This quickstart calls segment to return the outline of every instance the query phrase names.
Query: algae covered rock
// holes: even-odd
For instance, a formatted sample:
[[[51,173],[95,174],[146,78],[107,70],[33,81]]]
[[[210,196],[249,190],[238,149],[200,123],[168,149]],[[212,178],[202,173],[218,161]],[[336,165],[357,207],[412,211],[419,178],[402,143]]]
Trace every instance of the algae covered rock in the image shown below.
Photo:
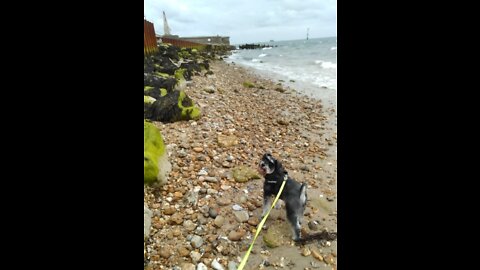
[[[189,62],[185,62],[181,63],[180,68],[182,68],[185,70],[183,74],[186,80],[191,80],[191,77],[195,74],[199,74],[199,73],[201,70],[201,68],[199,64],[194,61],[187,61]]]
[[[191,58],[192,55],[190,53],[191,49],[185,48],[181,48],[179,52],[178,53],[178,57],[181,58],[186,59]]]
[[[263,240],[266,246],[270,248],[274,248],[283,245],[289,241],[289,237],[292,235],[288,222],[278,223],[277,222],[270,225],[267,230],[264,234],[263,236]]]
[[[167,74],[172,75],[174,74],[176,69],[178,69],[178,66],[173,63],[168,57],[161,56],[156,58],[155,57],[154,63],[155,61],[154,67],[154,71]]]
[[[255,86],[253,83],[249,82],[244,82],[243,85],[244,87],[249,88],[254,88]]]
[[[159,53],[157,53],[161,56],[167,57],[173,60],[179,60],[179,55],[180,49],[179,47],[166,44],[162,44],[159,48]]]
[[[154,98],[155,100],[160,98],[166,95],[168,91],[167,89],[163,88],[154,87],[150,86],[145,86],[144,89],[144,96],[148,96]]]
[[[205,59],[201,58],[198,58],[197,61],[198,64],[202,71],[203,70],[209,70],[209,61]],[[212,73],[213,75],[213,72]]]
[[[185,75],[186,71],[184,68],[180,68],[175,71],[175,75],[174,76],[176,80],[176,88],[174,89],[181,90],[185,89],[186,85],[186,79]]]
[[[152,74],[145,73],[144,76],[144,93],[145,95],[145,86],[152,87],[155,89],[165,88],[168,92],[173,91],[177,83],[177,81],[175,77],[171,76],[165,76],[165,74],[156,72],[158,73],[150,73]]]
[[[144,96],[144,103],[147,104],[153,104],[156,100],[155,98],[148,96]]]
[[[181,91],[175,91],[168,93],[164,96],[158,99],[151,105],[150,109],[146,112],[145,117],[148,119],[155,121],[168,122],[172,122],[184,120],[197,120],[200,116],[200,109],[194,105],[193,101],[187,96],[183,90]]]
[[[150,107],[156,100],[155,98],[149,96],[145,96],[144,94],[144,114],[148,111]]]
[[[276,234],[272,228],[269,228],[266,233],[266,234],[263,235],[263,240],[266,246],[270,248],[274,248],[280,246],[281,244],[281,242],[279,240],[279,235]]]
[[[167,176],[171,169],[171,165],[168,160],[168,158],[163,139],[159,130],[151,123],[144,121],[144,184],[160,183],[158,184],[162,185],[167,182]]]
[[[259,179],[261,178],[257,171],[248,167],[244,166],[240,166],[233,169],[233,177],[237,182],[241,182],[242,183],[247,181],[251,179]]]

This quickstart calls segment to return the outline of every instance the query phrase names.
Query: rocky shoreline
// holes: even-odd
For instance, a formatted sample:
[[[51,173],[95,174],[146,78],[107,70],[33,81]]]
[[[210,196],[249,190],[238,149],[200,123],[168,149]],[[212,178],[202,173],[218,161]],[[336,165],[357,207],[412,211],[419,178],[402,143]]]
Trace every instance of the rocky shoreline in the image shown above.
[[[262,210],[262,189],[263,179],[258,179],[255,169],[263,153],[270,152],[282,161],[291,176],[298,181],[307,183],[309,198],[303,224],[303,233],[310,234],[324,231],[336,232],[336,116],[333,108],[324,108],[321,101],[306,97],[276,82],[257,76],[251,71],[214,58],[207,62],[208,68],[191,69],[190,81],[185,81],[181,89],[192,102],[188,106],[199,108],[199,115],[185,121],[151,121],[161,131],[171,167],[166,184],[159,186],[144,185],[144,217],[148,217],[150,224],[144,244],[144,269],[235,269],[251,241]],[[336,269],[336,241],[317,241],[294,246],[283,209],[274,209],[258,239],[245,269]]]

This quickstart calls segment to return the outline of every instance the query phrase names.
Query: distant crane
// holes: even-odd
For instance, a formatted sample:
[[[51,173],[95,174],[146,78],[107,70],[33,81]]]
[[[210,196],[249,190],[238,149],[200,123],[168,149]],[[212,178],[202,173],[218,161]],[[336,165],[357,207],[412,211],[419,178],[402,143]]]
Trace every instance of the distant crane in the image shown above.
[[[164,36],[170,36],[171,34],[170,32],[171,30],[168,25],[168,24],[165,13],[163,10],[163,14],[164,30]]]

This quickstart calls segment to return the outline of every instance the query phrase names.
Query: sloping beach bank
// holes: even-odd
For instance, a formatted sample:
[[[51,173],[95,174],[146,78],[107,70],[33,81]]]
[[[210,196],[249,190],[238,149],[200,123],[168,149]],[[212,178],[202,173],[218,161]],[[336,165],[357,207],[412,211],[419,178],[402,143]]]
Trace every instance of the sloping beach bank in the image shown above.
[[[307,209],[302,227],[307,234],[326,230],[336,233],[336,117],[335,106],[327,105],[322,101],[304,96],[274,81],[255,75],[254,71],[221,61],[213,61],[209,64],[212,75],[193,77],[184,90],[201,110],[201,117],[197,120],[168,123],[153,122],[162,133],[172,167],[167,184],[160,188],[145,187],[144,200],[153,213],[150,236],[147,240],[147,269],[195,269],[201,262],[211,269],[213,259],[228,269],[229,261],[238,263],[250,243],[261,213],[263,179],[251,179],[243,183],[236,174],[237,170],[255,169],[263,153],[270,152],[281,161],[291,176],[300,182],[305,182],[309,185]],[[285,209],[275,209],[267,221],[267,227],[258,238],[246,269],[272,268],[276,265],[288,269],[336,269],[336,241],[311,242],[303,246],[292,245],[291,232],[285,219]]]

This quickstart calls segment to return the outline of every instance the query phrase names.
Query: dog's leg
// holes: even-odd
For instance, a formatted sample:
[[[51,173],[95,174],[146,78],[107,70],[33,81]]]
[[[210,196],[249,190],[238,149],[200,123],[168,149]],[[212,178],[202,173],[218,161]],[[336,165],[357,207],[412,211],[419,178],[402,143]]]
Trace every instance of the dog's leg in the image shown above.
[[[292,238],[295,242],[296,241],[300,240],[300,232],[301,228],[300,223],[300,218],[295,210],[292,209],[287,206],[287,218],[291,226],[292,230]]]
[[[308,199],[307,192],[307,186],[304,182],[301,186],[300,191],[300,202],[301,206],[298,211],[299,223],[301,225],[303,221],[304,213],[306,204]]]
[[[277,208],[277,210],[282,208],[282,201],[280,200],[278,200],[274,207],[276,210]]]
[[[263,195],[265,196],[264,199],[263,210],[262,215],[261,217],[263,218],[269,210],[270,209],[272,204],[272,200],[271,196],[267,196]]]

